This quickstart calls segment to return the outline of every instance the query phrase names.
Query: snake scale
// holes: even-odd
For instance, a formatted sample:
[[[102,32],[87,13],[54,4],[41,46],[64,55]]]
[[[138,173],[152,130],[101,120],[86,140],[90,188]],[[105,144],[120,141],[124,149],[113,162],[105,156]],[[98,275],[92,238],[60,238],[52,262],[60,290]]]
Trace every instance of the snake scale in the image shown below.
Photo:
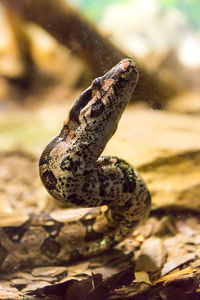
[[[73,105],[69,113],[68,119],[65,123],[59,135],[54,138],[45,148],[40,158],[39,165],[40,177],[48,192],[56,199],[73,207],[84,207],[82,208],[65,210],[65,214],[61,213],[51,213],[33,214],[16,218],[0,228],[0,271],[4,272],[49,265],[60,265],[94,255],[114,246],[121,241],[144,219],[148,216],[151,204],[150,194],[144,182],[134,169],[125,161],[114,156],[100,156],[110,138],[116,131],[120,117],[129,101],[138,79],[138,72],[134,60],[125,58],[104,75],[95,79],[92,83],[78,98]]]

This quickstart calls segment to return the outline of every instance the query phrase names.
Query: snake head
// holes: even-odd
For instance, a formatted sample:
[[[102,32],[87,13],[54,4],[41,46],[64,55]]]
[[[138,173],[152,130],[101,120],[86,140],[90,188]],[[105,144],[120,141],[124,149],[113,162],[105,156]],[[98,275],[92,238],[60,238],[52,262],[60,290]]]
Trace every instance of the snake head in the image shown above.
[[[118,122],[124,110],[130,99],[138,80],[138,71],[135,62],[131,59],[125,58],[116,65],[104,75],[93,80],[92,84],[80,95],[73,105],[70,111],[68,121],[64,124],[67,128],[80,133],[83,137],[85,134],[85,140],[95,140],[95,144],[100,146],[99,152],[103,150],[108,141],[117,129]]]
[[[135,62],[131,59],[126,58],[121,61],[104,75],[93,80],[92,84],[83,92],[75,102],[70,111],[69,116],[69,120],[77,123],[78,124],[82,124],[86,122],[98,123],[98,119],[102,121],[103,115],[108,116],[116,110],[117,122],[119,118],[119,111],[123,112],[124,109],[129,101],[135,87],[137,83],[138,78],[138,74]],[[114,119],[114,116],[111,118]]]

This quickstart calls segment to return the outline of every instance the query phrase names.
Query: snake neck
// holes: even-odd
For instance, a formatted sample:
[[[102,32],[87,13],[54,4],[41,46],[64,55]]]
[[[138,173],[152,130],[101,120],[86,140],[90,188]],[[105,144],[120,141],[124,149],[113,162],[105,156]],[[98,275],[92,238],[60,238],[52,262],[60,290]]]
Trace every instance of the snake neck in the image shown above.
[[[124,59],[103,76],[95,79],[90,86],[80,96],[75,102],[70,110],[69,115],[60,133],[45,149],[41,156],[39,165],[40,169],[40,174],[42,181],[49,192],[52,196],[59,200],[68,202],[75,190],[82,193],[87,174],[93,171],[96,167],[98,158],[109,140],[116,130],[120,117],[129,101],[132,93],[137,82],[138,76],[137,69],[132,59]]]

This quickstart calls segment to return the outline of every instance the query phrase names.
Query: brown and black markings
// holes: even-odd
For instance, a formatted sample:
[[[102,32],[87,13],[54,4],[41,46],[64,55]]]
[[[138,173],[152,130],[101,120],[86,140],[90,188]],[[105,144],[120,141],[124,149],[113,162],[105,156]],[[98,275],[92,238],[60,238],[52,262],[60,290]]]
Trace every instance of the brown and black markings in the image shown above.
[[[72,207],[85,207],[85,209],[71,210],[66,210],[66,217],[46,214],[27,216],[25,221],[13,226],[0,227],[0,266],[2,272],[18,269],[49,265],[57,265],[100,253],[122,241],[142,220],[148,216],[150,209],[151,201],[149,192],[144,182],[133,168],[126,162],[116,157],[108,156],[100,156],[110,138],[115,133],[120,118],[129,101],[138,79],[138,73],[134,60],[125,58],[103,76],[94,80],[91,85],[80,96],[71,108],[68,118],[59,135],[48,144],[41,155],[39,166],[41,180],[48,191],[53,197]]]

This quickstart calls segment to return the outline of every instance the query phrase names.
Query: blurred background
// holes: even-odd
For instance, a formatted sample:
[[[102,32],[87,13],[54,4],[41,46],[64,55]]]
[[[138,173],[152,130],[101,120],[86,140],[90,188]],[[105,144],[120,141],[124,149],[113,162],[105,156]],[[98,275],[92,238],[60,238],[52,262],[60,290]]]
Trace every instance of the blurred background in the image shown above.
[[[84,89],[88,87],[93,79],[103,74],[125,57],[134,57],[139,69],[139,81],[128,106],[123,114],[117,131],[106,147],[104,154],[117,156],[126,160],[137,168],[147,184],[152,196],[152,214],[141,231],[135,233],[134,240],[130,243],[128,239],[122,248],[126,253],[138,251],[139,247],[143,247],[143,261],[138,259],[136,266],[138,271],[156,272],[157,276],[163,266],[163,276],[181,264],[181,273],[185,265],[190,279],[192,270],[185,263],[189,261],[196,277],[195,281],[179,281],[184,291],[196,289],[200,271],[200,241],[199,236],[200,220],[192,217],[191,211],[199,217],[200,207],[200,117],[200,0],[34,0],[0,0],[0,206],[1,226],[14,226],[9,223],[13,217],[13,224],[20,224],[16,221],[18,215],[55,211],[62,207],[48,195],[41,183],[38,173],[38,160],[44,148],[60,131],[72,104]],[[25,277],[25,283],[15,278],[2,286],[0,293],[8,287],[8,293],[3,299],[9,299],[11,290],[16,286],[20,295],[30,277]],[[160,223],[152,219],[152,215],[160,208],[164,211]],[[40,273],[35,272],[38,282],[34,282],[29,290],[42,287]],[[114,262],[112,257],[110,266],[104,258],[100,260],[107,266],[109,275]],[[1,245],[0,263],[7,255]],[[45,275],[45,285],[53,273],[51,269]],[[177,209],[178,214],[170,215],[170,208]],[[17,227],[16,239],[24,227]],[[56,282],[63,280],[63,268]],[[179,219],[181,209],[188,214]],[[93,262],[88,274],[95,273]],[[148,266],[145,255],[151,258]],[[120,253],[118,263],[124,261]],[[163,243],[165,233],[169,240]],[[138,280],[143,284],[145,276]],[[161,296],[172,300],[171,293],[170,296]],[[179,290],[176,282],[173,289]],[[12,299],[19,299],[16,293]],[[176,299],[186,299],[178,295]]]
[[[137,107],[145,107],[149,109],[169,110],[185,113],[197,113],[200,108],[199,94],[200,62],[200,21],[199,17],[200,5],[199,0],[104,0],[100,1],[88,0],[49,1],[43,0],[36,3],[32,0],[24,1],[0,0],[0,118],[0,144],[2,149],[8,149],[21,146],[39,153],[41,148],[58,129],[65,118],[68,107],[76,98],[90,83],[93,78],[104,73],[122,58],[128,56],[134,58],[139,66],[140,78],[136,91],[131,103]]]
[[[22,146],[26,148],[40,151],[41,141],[45,143],[48,139],[61,125],[66,113],[68,105],[72,103],[84,88],[88,86],[93,78],[104,73],[122,58],[128,56],[133,57],[139,66],[140,80],[132,103],[140,103],[141,107],[169,110],[188,113],[196,113],[200,110],[199,93],[200,51],[200,21],[199,16],[200,2],[196,0],[104,0],[100,1],[89,0],[47,1],[43,0],[36,3],[32,0],[24,1],[0,0],[0,112],[1,116],[0,125],[1,132],[0,143],[2,149]]]

